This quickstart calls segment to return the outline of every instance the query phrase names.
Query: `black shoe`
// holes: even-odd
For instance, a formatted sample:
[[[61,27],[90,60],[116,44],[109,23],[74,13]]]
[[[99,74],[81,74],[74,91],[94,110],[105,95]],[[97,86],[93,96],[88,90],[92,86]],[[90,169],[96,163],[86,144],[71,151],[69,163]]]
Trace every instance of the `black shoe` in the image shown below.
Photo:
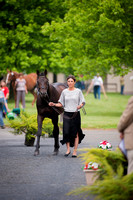
[[[71,152],[70,151],[67,155],[67,153],[63,156],[67,157]]]
[[[73,158],[77,158],[77,155],[72,155]]]
[[[1,126],[2,129],[5,129],[5,126]]]

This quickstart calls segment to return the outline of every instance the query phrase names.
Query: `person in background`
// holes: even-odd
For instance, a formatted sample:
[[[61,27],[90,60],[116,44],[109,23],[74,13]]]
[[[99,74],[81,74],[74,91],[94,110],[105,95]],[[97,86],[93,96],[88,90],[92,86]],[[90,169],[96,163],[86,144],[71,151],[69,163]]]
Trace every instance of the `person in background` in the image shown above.
[[[8,106],[6,100],[4,96],[4,94],[0,85],[0,126],[3,130],[5,128],[3,120],[3,106],[4,104],[8,112],[10,112],[10,109],[9,111]]]
[[[17,93],[16,108],[19,108],[19,103],[21,99],[22,101],[22,108],[25,109],[25,93],[28,93],[26,85],[26,81],[21,74],[20,77],[17,79],[16,80],[15,84]]]
[[[6,87],[6,83],[3,79],[1,82],[1,87],[4,94],[4,96],[6,100],[6,103],[9,97],[9,90],[7,86]],[[7,108],[6,110],[5,104],[3,107],[4,115],[7,113]]]
[[[107,98],[105,90],[103,85],[103,81],[99,74],[98,74],[93,78],[95,79],[92,79],[91,83],[86,93],[86,96],[91,90],[93,86],[94,97],[97,99],[97,98],[100,99],[101,91],[101,87],[103,92],[103,93],[105,97],[106,98]]]
[[[3,76],[0,76],[0,82],[3,78]]]
[[[75,87],[81,89],[82,91],[85,90],[85,84],[83,80],[82,81],[83,76],[82,73],[81,75],[77,75],[82,79],[80,80],[76,80]]]
[[[69,75],[67,78],[67,80],[68,88],[64,89],[62,92],[57,104],[50,101],[49,106],[62,107],[64,108],[63,123],[63,140],[60,141],[62,145],[65,144],[66,144],[67,150],[66,154],[63,156],[67,156],[66,157],[71,153],[70,148],[70,147],[74,147],[72,157],[77,157],[77,151],[78,145],[83,139],[85,135],[83,133],[81,129],[81,123],[80,110],[85,104],[85,100],[81,90],[77,88],[75,88],[76,79],[75,78],[73,75]]]
[[[124,84],[125,86],[124,80],[124,76],[121,76],[120,79],[120,94],[123,95],[124,93]]]
[[[128,166],[128,170],[127,172],[128,174],[133,173],[133,95],[129,100],[127,105],[126,108],[121,116],[120,120],[118,124],[118,130],[120,133],[120,138],[123,139],[124,139],[124,144],[127,154]]]

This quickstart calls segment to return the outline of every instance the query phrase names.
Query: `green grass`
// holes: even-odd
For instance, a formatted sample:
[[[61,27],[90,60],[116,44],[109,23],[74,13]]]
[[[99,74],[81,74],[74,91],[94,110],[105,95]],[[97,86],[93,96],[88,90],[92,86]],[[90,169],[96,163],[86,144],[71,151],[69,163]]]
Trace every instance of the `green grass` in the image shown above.
[[[86,96],[85,95],[86,102],[85,109],[87,114],[85,116],[82,111],[81,109],[81,122],[82,128],[88,128],[86,129],[93,128],[108,129],[117,128],[117,125],[119,121],[121,115],[125,108],[130,97],[129,95],[122,95],[114,93],[107,93],[108,99],[105,99],[102,93],[101,98],[101,100],[98,100],[94,99],[94,97],[92,93]],[[26,107],[25,111],[31,114],[33,114],[37,112],[36,108],[36,104],[32,107],[31,103],[33,99],[33,97],[30,93],[26,95]],[[11,111],[14,107],[14,101],[9,100],[8,103],[9,108]],[[5,125],[6,123],[6,119],[4,119],[5,121]]]
[[[108,99],[105,99],[102,93],[101,98],[101,100],[95,99],[94,98],[93,94],[88,94],[90,95],[85,96],[86,102],[85,109],[87,113],[85,116],[81,110],[82,122],[82,128],[102,128],[104,129],[117,128],[117,125],[119,121],[120,117],[126,106],[129,98],[131,97],[129,96],[121,95],[117,93],[109,93],[108,95],[107,93]]]

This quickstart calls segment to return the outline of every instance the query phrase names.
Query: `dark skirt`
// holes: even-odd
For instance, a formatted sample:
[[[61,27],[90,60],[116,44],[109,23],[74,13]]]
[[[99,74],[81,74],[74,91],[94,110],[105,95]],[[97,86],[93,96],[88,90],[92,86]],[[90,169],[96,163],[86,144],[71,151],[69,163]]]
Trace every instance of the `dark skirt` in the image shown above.
[[[74,145],[75,139],[77,135],[77,132],[79,137],[79,142],[80,144],[83,139],[85,135],[83,133],[81,129],[81,121],[80,112],[64,112],[63,119],[63,140],[60,141],[62,145],[69,142],[71,147],[75,146]]]

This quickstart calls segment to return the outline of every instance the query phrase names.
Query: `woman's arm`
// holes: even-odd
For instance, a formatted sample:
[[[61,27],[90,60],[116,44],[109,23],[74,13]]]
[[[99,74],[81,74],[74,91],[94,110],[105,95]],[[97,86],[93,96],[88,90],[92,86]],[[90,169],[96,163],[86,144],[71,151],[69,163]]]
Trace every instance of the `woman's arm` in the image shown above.
[[[6,102],[5,101],[5,106],[8,112],[10,112],[10,111]]]
[[[57,103],[49,102],[49,106],[62,107],[63,107],[61,103]]]

